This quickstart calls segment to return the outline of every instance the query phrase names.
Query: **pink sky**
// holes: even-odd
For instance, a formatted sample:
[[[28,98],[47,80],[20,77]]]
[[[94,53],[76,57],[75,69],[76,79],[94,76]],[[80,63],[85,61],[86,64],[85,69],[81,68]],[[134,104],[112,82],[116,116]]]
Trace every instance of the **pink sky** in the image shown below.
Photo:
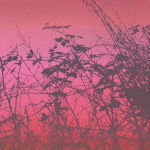
[[[10,46],[14,46],[14,44],[18,42],[16,32],[17,34],[16,28],[16,24],[20,30],[26,38],[29,36],[31,37],[31,44],[35,47],[39,47],[45,51],[49,44],[49,39],[52,33],[45,31],[40,30],[45,22],[49,22],[53,25],[57,24],[60,25],[68,25],[68,24],[72,25],[71,31],[74,33],[80,34],[84,36],[89,39],[93,39],[96,33],[100,33],[101,25],[99,21],[94,14],[91,13],[84,8],[81,0],[0,0],[0,21],[1,19],[0,28],[0,53],[3,53],[10,49]],[[126,23],[131,24],[150,24],[150,0],[97,0],[110,15],[113,12],[109,10],[112,8],[118,12],[121,17]]]
[[[95,15],[87,10],[84,6],[81,0],[0,0],[0,55],[6,53],[11,50],[11,46],[15,48],[15,43],[19,42],[17,35],[16,25],[25,38],[31,37],[31,44],[34,48],[38,48],[43,53],[47,53],[49,47],[52,47],[51,42],[53,36],[54,39],[54,34],[50,32],[46,31],[42,31],[42,26],[43,28],[44,23],[48,22],[52,25],[72,25],[70,32],[74,34],[80,35],[85,37],[85,40],[88,39],[87,41],[90,42],[94,41],[95,34],[98,33],[104,32],[102,26],[100,22]],[[122,19],[126,24],[150,24],[150,0],[97,0],[99,3],[111,17],[114,17],[111,10],[112,9],[116,10]]]

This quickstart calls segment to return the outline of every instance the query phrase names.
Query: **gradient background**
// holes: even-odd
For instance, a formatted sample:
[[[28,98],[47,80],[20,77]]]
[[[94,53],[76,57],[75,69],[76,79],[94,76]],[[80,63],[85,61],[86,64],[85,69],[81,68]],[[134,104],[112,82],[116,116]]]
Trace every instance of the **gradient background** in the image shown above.
[[[54,45],[51,45],[54,37],[57,35],[49,31],[43,31],[42,28],[47,21],[52,25],[73,25],[69,31],[70,33],[83,36],[86,43],[90,44],[95,41],[96,37],[95,35],[105,32],[100,20],[98,20],[97,16],[86,9],[81,1],[82,0],[0,0],[0,55],[6,54],[12,48],[10,47],[15,47],[15,44],[20,42],[17,36],[17,32],[16,25],[19,29],[19,30],[28,41],[29,36],[31,39],[31,46],[36,49],[37,47],[42,53],[47,53],[49,47],[51,47]],[[100,6],[104,9],[106,13],[110,16],[116,21],[118,20],[113,13],[114,9],[120,16],[126,25],[130,25],[141,24],[143,25],[150,24],[150,0],[97,0]]]
[[[88,42],[94,42],[95,34],[103,31],[102,25],[96,16],[92,13],[87,10],[82,3],[81,0],[0,0],[0,54],[3,54],[12,48],[10,47],[13,46],[20,41],[18,40],[16,27],[17,25],[20,31],[26,39],[31,38],[31,45],[35,48],[39,48],[39,50],[43,52],[47,51],[47,50],[50,45],[50,41],[53,33],[46,31],[41,30],[44,24],[44,23],[48,22],[53,25],[68,25],[68,24],[72,25],[70,32],[84,36]],[[133,24],[150,24],[150,0],[97,0],[97,1],[111,17],[115,19],[111,9],[113,9],[118,13],[125,23],[130,25]]]

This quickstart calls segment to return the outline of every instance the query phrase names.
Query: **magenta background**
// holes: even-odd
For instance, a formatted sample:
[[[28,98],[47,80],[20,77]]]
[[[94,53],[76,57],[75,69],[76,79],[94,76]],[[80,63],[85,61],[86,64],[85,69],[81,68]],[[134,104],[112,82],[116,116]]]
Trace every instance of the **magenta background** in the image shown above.
[[[95,39],[95,35],[98,33],[104,33],[104,30],[100,21],[96,16],[85,8],[81,0],[0,0],[0,55],[3,55],[9,51],[11,47],[15,47],[15,43],[19,43],[19,38],[18,40],[16,27],[17,25],[20,31],[26,39],[31,38],[31,46],[36,49],[37,47],[43,53],[47,53],[49,47],[52,46],[53,39],[56,35],[52,32],[46,31],[42,31],[42,27],[44,26],[44,23],[48,22],[52,25],[72,25],[70,32],[71,33],[84,36],[85,38],[85,43],[91,44]],[[97,0],[100,6],[116,21],[117,20],[112,11],[113,8],[120,16],[124,22],[128,25],[141,24],[143,25],[150,24],[150,0]]]

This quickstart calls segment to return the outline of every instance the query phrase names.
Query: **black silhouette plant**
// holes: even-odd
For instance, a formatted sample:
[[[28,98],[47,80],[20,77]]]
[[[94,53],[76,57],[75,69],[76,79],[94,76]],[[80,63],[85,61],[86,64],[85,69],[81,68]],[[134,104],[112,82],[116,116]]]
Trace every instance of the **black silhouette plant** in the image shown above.
[[[149,91],[150,93],[149,84],[149,40],[150,36],[149,31],[149,26],[147,25],[143,27],[139,25],[134,26],[128,30],[124,24],[120,27],[113,22],[105,13],[102,8],[98,6],[94,0],[84,1],[94,12],[100,19],[104,25],[110,36],[112,40],[112,44],[106,44],[106,49],[111,51],[110,60],[105,66],[108,71],[110,72],[108,76],[104,76],[101,80],[103,84],[107,83],[111,92],[110,96],[116,94],[117,94],[120,101],[116,101],[115,106],[120,108],[120,109],[124,108],[123,111],[125,111],[124,105],[129,106],[126,108],[129,112],[131,110],[130,114],[131,118],[128,120],[133,119],[133,124],[135,127],[138,135],[139,141],[139,149],[146,149],[145,145],[149,142],[146,140],[145,135],[149,134],[149,108],[150,104],[149,100],[150,98]],[[115,104],[111,102],[110,104],[106,104],[99,110],[104,111],[109,111],[107,107]],[[108,82],[103,82],[106,80]],[[124,117],[127,118],[127,116]]]
[[[83,37],[76,35],[67,33],[71,25],[61,26],[46,24],[42,30],[55,31],[58,36],[54,40],[54,44],[48,52],[47,57],[43,57],[39,52],[34,50],[31,46],[18,31],[22,44],[18,45],[5,56],[0,56],[0,69],[1,73],[0,86],[0,109],[1,113],[0,124],[0,130],[1,134],[0,141],[0,149],[14,149],[18,150],[29,149],[54,150],[78,149],[87,150],[93,149],[98,150],[116,150],[131,149],[148,150],[150,146],[149,144],[150,138],[150,111],[149,107],[150,91],[150,62],[149,58],[150,48],[150,25],[142,26],[138,25],[128,29],[124,24],[120,27],[112,20],[94,0],[83,0],[84,4],[92,10],[99,18],[105,27],[107,32],[110,36],[109,42],[104,42],[103,38],[99,38],[95,45],[91,46],[86,46],[77,41],[82,41]],[[26,53],[22,54],[21,50],[22,46],[26,48]],[[107,58],[104,64],[102,61]]]

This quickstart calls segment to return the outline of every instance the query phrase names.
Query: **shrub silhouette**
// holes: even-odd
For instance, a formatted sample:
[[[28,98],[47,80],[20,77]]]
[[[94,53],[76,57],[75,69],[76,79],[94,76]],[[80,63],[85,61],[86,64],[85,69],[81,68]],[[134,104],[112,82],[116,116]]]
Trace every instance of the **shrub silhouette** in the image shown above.
[[[53,150],[80,149],[84,150],[97,149],[107,150],[110,149],[114,150],[133,149],[146,150],[150,147],[149,142],[150,138],[149,129],[150,112],[149,108],[150,90],[150,72],[149,67],[150,61],[149,59],[150,47],[150,25],[143,26],[137,25],[128,29],[123,23],[120,27],[114,22],[94,0],[83,0],[84,4],[92,10],[100,19],[110,37],[109,42],[103,42],[103,38],[99,38],[96,44],[92,46],[87,46],[82,44],[75,39],[82,40],[82,36],[67,33],[71,25],[61,26],[51,25],[47,23],[42,30],[54,31],[59,35],[54,40],[54,46],[49,49],[47,57],[42,56],[39,52],[35,51],[19,32],[22,44],[18,45],[5,56],[0,56],[0,70],[1,74],[0,85],[0,109],[1,111],[0,126],[1,131],[0,144],[1,149],[12,149],[16,150],[25,149],[37,149]],[[24,54],[20,51],[22,47],[26,47],[26,53]],[[107,58],[105,64],[101,62]],[[95,50],[96,47],[100,50]]]

